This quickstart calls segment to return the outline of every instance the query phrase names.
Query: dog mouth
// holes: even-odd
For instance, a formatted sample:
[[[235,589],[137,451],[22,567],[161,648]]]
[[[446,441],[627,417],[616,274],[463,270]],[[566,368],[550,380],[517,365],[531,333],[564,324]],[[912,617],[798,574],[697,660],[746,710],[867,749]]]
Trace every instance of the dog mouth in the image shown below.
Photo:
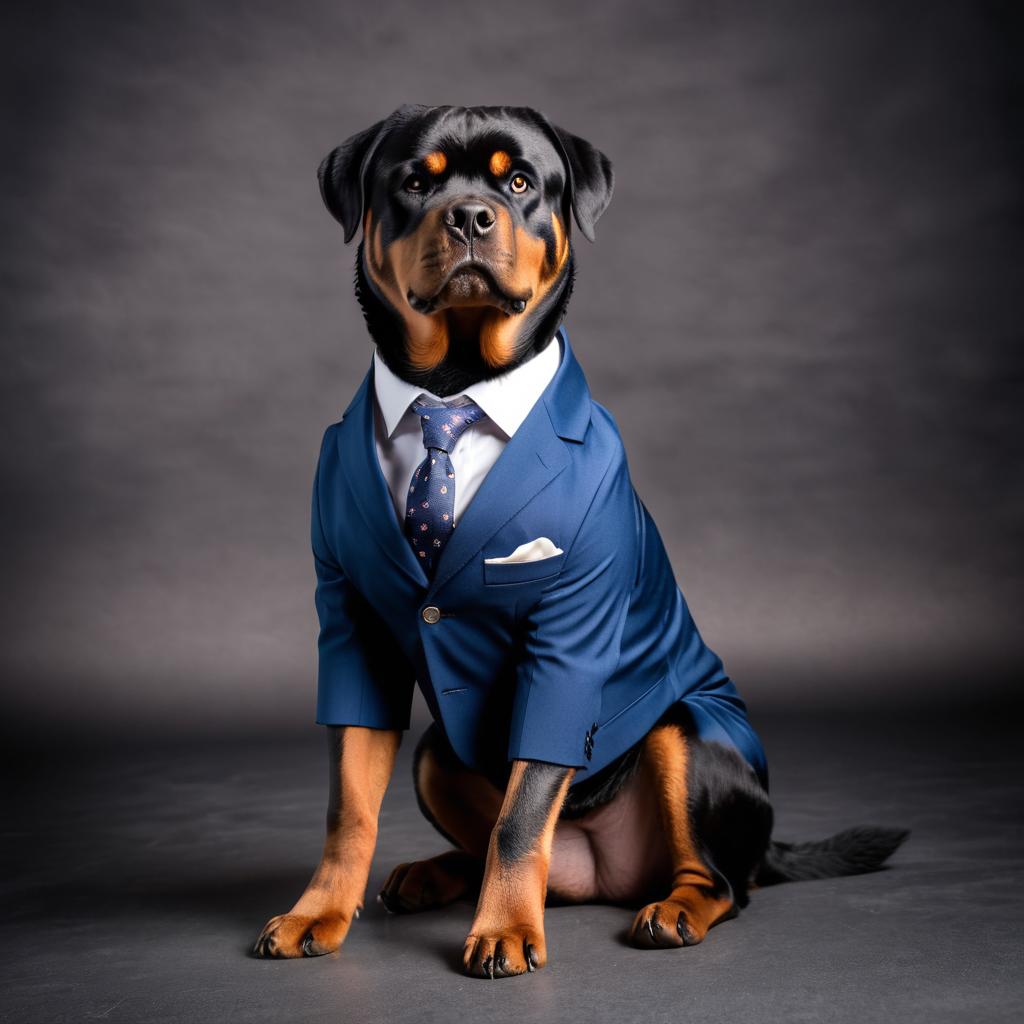
[[[531,296],[514,295],[501,286],[489,266],[477,260],[469,259],[460,262],[449,272],[437,290],[431,295],[426,297],[418,295],[410,288],[407,293],[407,302],[417,312],[428,315],[448,308],[494,307],[511,316],[523,313]]]

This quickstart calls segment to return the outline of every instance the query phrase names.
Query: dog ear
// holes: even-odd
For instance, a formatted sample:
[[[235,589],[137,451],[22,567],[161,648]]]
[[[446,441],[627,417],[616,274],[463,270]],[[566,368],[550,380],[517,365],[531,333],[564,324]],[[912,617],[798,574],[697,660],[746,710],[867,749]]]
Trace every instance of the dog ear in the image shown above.
[[[585,140],[566,131],[551,123],[543,114],[533,111],[555,143],[561,154],[567,168],[572,210],[579,228],[588,241],[594,242],[594,225],[610,203],[614,185],[614,172],[609,158]]]
[[[387,118],[351,137],[331,151],[320,164],[317,172],[321,195],[328,210],[344,227],[344,240],[347,244],[355,234],[360,224],[366,198],[365,189],[366,172],[382,135]]]
[[[344,240],[347,244],[357,231],[365,209],[367,198],[366,182],[373,157],[382,140],[397,126],[415,120],[431,108],[419,104],[404,104],[384,119],[351,137],[333,150],[319,165],[318,177],[322,198],[329,211],[344,226]]]
[[[553,125],[564,151],[564,156],[571,171],[572,207],[576,221],[583,235],[592,243],[595,239],[594,226],[611,201],[614,184],[614,172],[609,158],[585,140]]]

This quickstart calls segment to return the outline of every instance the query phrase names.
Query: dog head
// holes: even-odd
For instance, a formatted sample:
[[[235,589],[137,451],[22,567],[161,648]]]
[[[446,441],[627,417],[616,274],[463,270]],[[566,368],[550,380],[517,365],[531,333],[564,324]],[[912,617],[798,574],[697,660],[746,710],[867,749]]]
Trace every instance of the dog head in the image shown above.
[[[609,159],[587,142],[555,126],[534,109],[517,107],[405,106],[336,147],[322,162],[318,173],[324,204],[344,228],[346,243],[363,227],[356,263],[356,288],[370,331],[386,364],[399,376],[441,395],[454,393],[471,382],[503,374],[545,347],[564,314],[573,283],[571,216],[587,239],[593,240],[594,225],[610,201],[614,179]]]

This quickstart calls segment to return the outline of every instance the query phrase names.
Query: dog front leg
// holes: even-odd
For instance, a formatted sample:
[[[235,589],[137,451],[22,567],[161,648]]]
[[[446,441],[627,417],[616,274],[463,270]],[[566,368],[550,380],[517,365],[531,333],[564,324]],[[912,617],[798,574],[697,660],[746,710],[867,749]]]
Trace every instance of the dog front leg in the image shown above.
[[[272,918],[263,929],[252,951],[258,956],[282,958],[321,955],[338,949],[362,906],[376,840],[380,808],[393,768],[402,732],[351,726],[328,726],[328,740],[331,778],[326,837],[322,858],[306,890],[289,913]]]
[[[499,816],[490,836],[485,871],[475,918],[464,948],[464,968],[471,976],[493,978],[511,976],[538,969],[547,962],[543,915],[552,841],[557,820],[575,769],[536,761],[515,760],[513,766]]]

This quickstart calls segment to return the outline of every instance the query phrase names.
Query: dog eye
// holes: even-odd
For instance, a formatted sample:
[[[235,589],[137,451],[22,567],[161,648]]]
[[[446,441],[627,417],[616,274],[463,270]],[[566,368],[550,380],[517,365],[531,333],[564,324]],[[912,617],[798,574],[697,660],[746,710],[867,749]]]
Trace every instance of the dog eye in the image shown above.
[[[425,191],[426,186],[422,176],[415,174],[411,174],[404,182],[402,187],[405,191],[413,193],[421,193]]]
[[[510,186],[513,193],[518,194],[522,194],[529,188],[529,184],[526,178],[521,174],[517,174],[511,179]]]

